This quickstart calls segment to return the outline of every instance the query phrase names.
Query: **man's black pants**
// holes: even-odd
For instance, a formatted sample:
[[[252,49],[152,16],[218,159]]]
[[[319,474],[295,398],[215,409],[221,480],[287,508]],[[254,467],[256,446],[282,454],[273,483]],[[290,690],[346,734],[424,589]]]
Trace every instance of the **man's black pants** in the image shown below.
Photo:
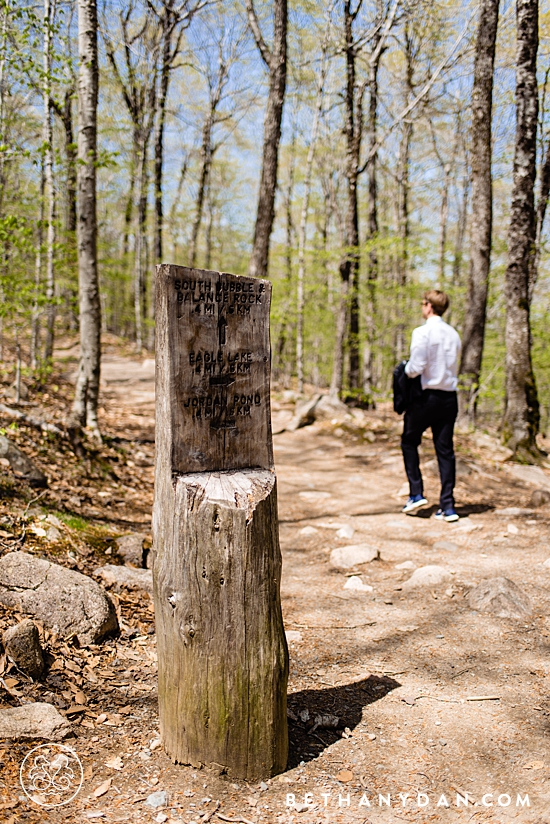
[[[405,412],[404,427],[401,443],[405,467],[410,486],[410,496],[423,494],[423,483],[419,464],[418,447],[421,442],[423,432],[431,427],[433,436],[433,440],[438,462],[441,481],[440,507],[444,510],[454,508],[455,458],[453,443],[453,430],[458,411],[457,392],[438,390],[424,389],[420,400],[416,402]]]

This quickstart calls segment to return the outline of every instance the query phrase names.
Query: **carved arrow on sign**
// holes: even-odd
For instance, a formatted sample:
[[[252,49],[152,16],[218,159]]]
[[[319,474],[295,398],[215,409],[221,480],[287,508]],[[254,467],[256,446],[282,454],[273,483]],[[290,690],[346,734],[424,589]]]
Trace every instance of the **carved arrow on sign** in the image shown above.
[[[228,374],[225,375],[209,377],[210,386],[216,386],[227,387],[235,382],[235,377]]]

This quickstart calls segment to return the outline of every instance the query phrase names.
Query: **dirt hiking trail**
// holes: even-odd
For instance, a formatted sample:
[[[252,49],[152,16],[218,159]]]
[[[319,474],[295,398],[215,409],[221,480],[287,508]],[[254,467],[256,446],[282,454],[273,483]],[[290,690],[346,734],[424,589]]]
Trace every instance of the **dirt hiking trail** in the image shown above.
[[[540,824],[550,821],[550,624],[549,620],[550,520],[548,505],[536,507],[533,492],[550,486],[550,472],[506,464],[495,440],[488,435],[458,436],[457,508],[462,519],[454,525],[434,520],[439,488],[431,437],[424,437],[422,456],[429,507],[413,518],[401,514],[405,478],[399,447],[400,419],[386,408],[351,419],[334,417],[294,431],[284,429],[295,413],[292,392],[274,392],[272,404],[283,569],[282,602],[290,654],[289,707],[290,757],[286,773],[256,786],[208,770],[173,765],[159,747],[156,702],[156,661],[152,602],[147,592],[113,588],[123,627],[121,637],[89,651],[62,644],[51,652],[63,660],[41,685],[12,684],[11,690],[61,705],[77,688],[86,693],[87,710],[72,718],[75,737],[68,742],[82,758],[86,777],[79,798],[61,810],[37,811],[16,786],[15,766],[28,748],[25,743],[5,748],[1,821],[150,821],[186,824],[212,821],[329,823],[352,822],[520,822]],[[153,486],[154,418],[154,362],[114,354],[107,354],[103,362],[101,426],[119,447],[116,477],[79,478],[78,511],[105,534],[149,533]],[[511,618],[472,608],[469,594],[483,579],[507,578],[518,587],[496,597],[497,612],[507,611]],[[75,555],[77,568],[92,573],[100,564],[121,562],[105,543]],[[51,482],[51,495],[69,508],[63,478]],[[37,536],[34,551],[49,552]]]

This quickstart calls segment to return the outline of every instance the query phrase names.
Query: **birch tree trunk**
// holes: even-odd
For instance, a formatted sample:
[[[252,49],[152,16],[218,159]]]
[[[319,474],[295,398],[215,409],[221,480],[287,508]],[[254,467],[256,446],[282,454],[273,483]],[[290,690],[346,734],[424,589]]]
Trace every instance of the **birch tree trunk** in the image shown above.
[[[286,87],[287,57],[287,33],[288,15],[287,0],[274,0],[274,29],[272,50],[269,50],[261,33],[252,0],[246,0],[249,22],[260,53],[269,71],[269,90],[264,125],[264,134],[262,164],[257,212],[252,253],[249,268],[249,275],[263,278],[267,277],[270,240],[274,221],[278,168],[278,153],[281,134],[282,117]]]
[[[499,0],[483,0],[480,14],[474,68],[474,80],[472,94],[472,144],[471,167],[472,204],[469,283],[467,305],[463,332],[459,397],[461,418],[468,418],[471,424],[475,423],[476,400],[481,368],[484,342],[492,230],[492,177],[491,170],[492,148],[491,142],[494,63],[499,11]]]
[[[517,0],[516,13],[517,27],[516,74],[516,133],[510,225],[508,235],[508,265],[506,273],[506,406],[503,423],[503,442],[520,457],[532,460],[539,455],[535,440],[539,425],[540,415],[536,384],[531,361],[531,340],[529,308],[529,285],[533,262],[536,234],[534,204],[534,189],[536,174],[536,143],[538,119],[537,56],[538,44],[538,0]]]
[[[82,426],[87,424],[94,436],[100,438],[97,416],[100,375],[100,342],[101,316],[97,262],[96,171],[97,143],[98,61],[97,38],[97,11],[96,0],[78,0],[79,62],[78,92],[79,96],[78,165],[78,212],[77,231],[79,278],[80,336],[80,360],[72,414],[75,421]]]
[[[51,0],[44,0],[44,14],[43,83],[43,121],[44,165],[46,200],[46,219],[47,223],[46,244],[46,289],[47,313],[46,334],[44,356],[46,363],[51,362],[53,354],[55,318],[56,317],[55,294],[54,250],[55,238],[55,198],[53,160],[53,132],[51,98],[51,64],[52,30],[55,10]]]

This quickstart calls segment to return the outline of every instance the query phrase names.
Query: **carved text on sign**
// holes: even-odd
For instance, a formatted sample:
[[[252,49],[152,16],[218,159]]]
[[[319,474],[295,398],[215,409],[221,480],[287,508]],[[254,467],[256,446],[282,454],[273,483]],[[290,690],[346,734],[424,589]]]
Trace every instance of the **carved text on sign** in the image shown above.
[[[269,397],[269,362],[270,358],[268,318],[271,288],[269,282],[258,279],[176,267],[162,267],[164,297],[168,314],[175,319],[168,330],[176,350],[173,392],[175,396],[171,412],[179,437],[175,443],[174,471],[190,471],[237,468],[258,466],[268,468],[272,467]]]

